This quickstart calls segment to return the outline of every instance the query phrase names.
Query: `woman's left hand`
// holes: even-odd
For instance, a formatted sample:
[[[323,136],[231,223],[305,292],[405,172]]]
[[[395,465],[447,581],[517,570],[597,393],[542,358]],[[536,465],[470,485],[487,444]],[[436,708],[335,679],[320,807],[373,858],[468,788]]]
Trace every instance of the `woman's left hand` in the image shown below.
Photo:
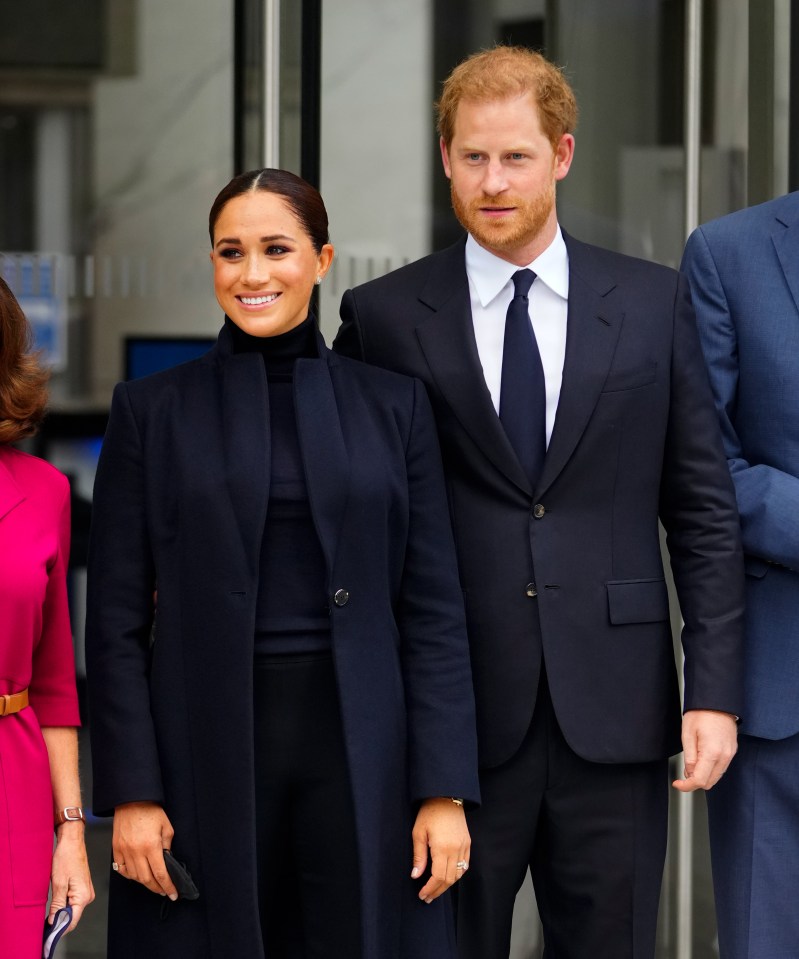
[[[84,826],[82,822],[67,822],[60,826],[57,833],[57,841],[53,856],[51,874],[52,896],[48,919],[51,923],[58,909],[68,904],[72,906],[73,916],[69,931],[73,930],[80,920],[84,908],[94,900],[95,894],[90,874],[84,838]]]
[[[432,798],[424,801],[419,810],[413,830],[413,868],[410,877],[419,878],[426,867],[429,847],[431,858],[431,876],[419,893],[419,898],[429,904],[462,877],[468,866],[471,843],[463,807],[448,798]]]

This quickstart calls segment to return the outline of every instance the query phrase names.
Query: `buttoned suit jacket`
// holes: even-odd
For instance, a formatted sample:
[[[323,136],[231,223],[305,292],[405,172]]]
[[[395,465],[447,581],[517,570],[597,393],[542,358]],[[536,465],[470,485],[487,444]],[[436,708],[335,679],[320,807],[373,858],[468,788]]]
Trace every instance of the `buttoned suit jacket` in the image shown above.
[[[698,340],[686,282],[674,271],[579,242],[564,234],[569,258],[568,332],[561,395],[542,474],[533,491],[502,429],[483,376],[475,341],[462,242],[345,293],[341,307],[342,324],[333,349],[378,365],[413,374],[427,385],[438,423],[466,610],[476,696],[481,765],[498,765],[515,753],[531,721],[543,656],[555,711],[567,741],[582,758],[602,762],[650,761],[680,750],[680,702],[658,525],[663,520],[684,621],[685,707],[741,712],[742,561],[735,502]]]
[[[799,667],[799,375],[799,193],[794,193],[729,215],[701,226],[688,238],[682,266],[691,283],[701,339],[722,428],[724,445],[740,511],[746,571],[745,694],[741,732],[769,739],[782,739],[799,732],[799,697],[795,694]]]

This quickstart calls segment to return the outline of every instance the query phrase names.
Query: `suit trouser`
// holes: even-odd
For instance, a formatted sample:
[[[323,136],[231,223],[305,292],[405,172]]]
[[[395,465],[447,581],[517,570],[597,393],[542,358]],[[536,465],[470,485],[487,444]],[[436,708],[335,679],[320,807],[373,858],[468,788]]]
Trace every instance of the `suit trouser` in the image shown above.
[[[361,954],[359,873],[353,805],[332,657],[323,653],[304,656],[275,656],[256,659],[254,688],[255,700],[256,820],[260,915],[266,953],[272,959],[356,959]]]
[[[659,897],[665,855],[668,812],[667,760],[650,763],[609,765],[588,762],[577,756],[565,741],[554,712],[544,671],[530,730],[517,753],[501,766],[484,770],[481,775],[482,806],[468,814],[472,843],[470,870],[457,885],[458,948],[461,959],[505,959],[508,955],[515,898],[529,867],[544,931],[546,959],[653,959]]]
[[[739,737],[738,752],[722,780],[707,794],[712,861],[721,959],[796,959],[799,952],[799,734],[782,740],[768,740],[745,735]]]

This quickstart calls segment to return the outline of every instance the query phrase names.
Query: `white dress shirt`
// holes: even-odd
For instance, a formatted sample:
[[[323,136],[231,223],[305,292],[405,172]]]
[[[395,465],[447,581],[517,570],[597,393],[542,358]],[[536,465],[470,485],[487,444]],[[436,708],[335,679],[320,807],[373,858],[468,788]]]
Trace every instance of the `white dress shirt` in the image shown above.
[[[560,394],[566,344],[569,276],[568,255],[559,226],[555,237],[549,247],[527,267],[537,274],[528,297],[532,325],[541,357],[546,382],[546,443],[550,441]],[[497,412],[499,407],[505,320],[508,307],[514,294],[513,273],[522,268],[498,257],[484,249],[469,235],[466,243],[465,256],[475,337],[484,376]]]

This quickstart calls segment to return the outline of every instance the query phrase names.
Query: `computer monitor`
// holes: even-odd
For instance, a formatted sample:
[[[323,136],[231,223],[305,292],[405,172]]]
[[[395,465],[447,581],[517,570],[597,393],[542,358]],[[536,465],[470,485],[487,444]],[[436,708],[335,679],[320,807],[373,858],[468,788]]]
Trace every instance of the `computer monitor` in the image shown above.
[[[216,342],[216,336],[146,336],[137,335],[126,337],[124,341],[124,376],[126,380],[136,379],[198,357],[208,351]]]

